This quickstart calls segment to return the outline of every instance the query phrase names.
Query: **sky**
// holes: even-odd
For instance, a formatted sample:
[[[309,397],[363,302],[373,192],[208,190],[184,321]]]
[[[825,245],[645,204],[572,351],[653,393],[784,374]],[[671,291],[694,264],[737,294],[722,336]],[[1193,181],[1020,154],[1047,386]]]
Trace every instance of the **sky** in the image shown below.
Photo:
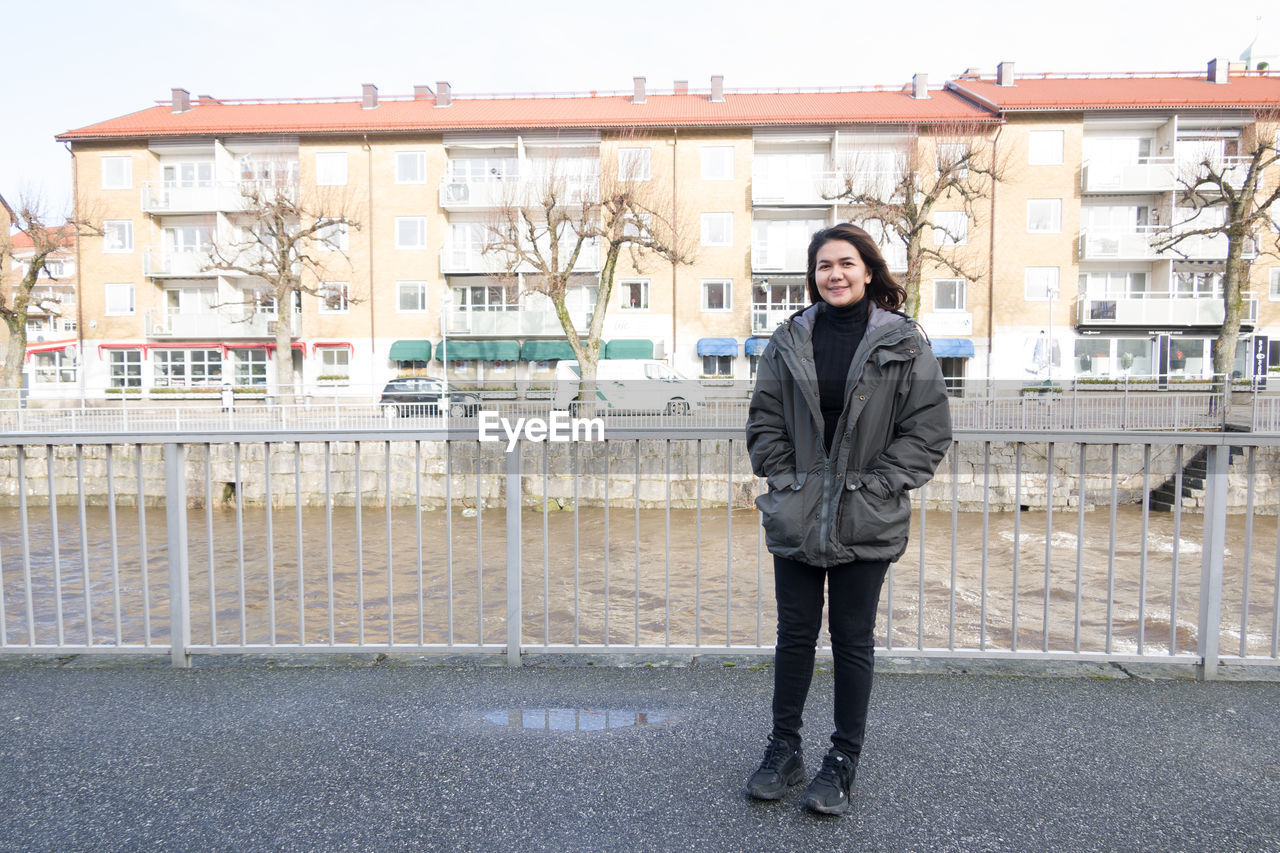
[[[781,2],[654,0],[638,4],[496,0],[445,3],[398,0],[162,0],[59,0],[56,16],[34,1],[5,2],[5,73],[0,75],[0,194],[14,204],[23,197],[40,199],[55,219],[70,207],[70,158],[55,134],[150,107],[176,87],[221,98],[359,97],[362,83],[375,83],[383,95],[411,94],[413,85],[450,81],[456,96],[480,93],[628,90],[634,76],[645,76],[651,89],[670,88],[676,78],[707,88],[712,74],[724,74],[726,89],[903,85],[920,71],[936,84],[973,66],[992,74],[999,61],[1014,61],[1017,72],[1202,71],[1212,56],[1238,57],[1256,36],[1269,54],[1280,44],[1280,15],[1258,0],[1168,0],[1158,4],[1092,0],[1057,3],[917,0],[911,3],[809,2],[795,15]]]

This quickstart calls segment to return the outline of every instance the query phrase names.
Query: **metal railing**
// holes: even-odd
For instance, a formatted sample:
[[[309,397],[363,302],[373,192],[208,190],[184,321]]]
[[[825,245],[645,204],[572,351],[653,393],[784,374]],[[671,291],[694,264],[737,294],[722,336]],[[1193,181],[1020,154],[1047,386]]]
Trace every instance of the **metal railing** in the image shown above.
[[[774,638],[771,566],[752,499],[765,485],[750,474],[739,430],[704,430],[687,436],[652,430],[613,430],[604,441],[563,445],[520,440],[512,453],[461,429],[386,431],[300,431],[289,437],[252,433],[0,438],[18,506],[0,510],[0,654],[168,654],[181,667],[195,654],[319,652],[502,653],[515,665],[528,653],[769,654]],[[933,482],[913,494],[912,543],[888,576],[877,627],[881,655],[1157,662],[1196,667],[1212,678],[1221,663],[1280,665],[1280,529],[1260,511],[1280,502],[1257,474],[1275,463],[1280,436],[1028,432],[961,432]],[[1243,514],[1228,515],[1228,471],[1244,485]],[[1172,495],[1165,512],[1155,503],[1165,480]]]

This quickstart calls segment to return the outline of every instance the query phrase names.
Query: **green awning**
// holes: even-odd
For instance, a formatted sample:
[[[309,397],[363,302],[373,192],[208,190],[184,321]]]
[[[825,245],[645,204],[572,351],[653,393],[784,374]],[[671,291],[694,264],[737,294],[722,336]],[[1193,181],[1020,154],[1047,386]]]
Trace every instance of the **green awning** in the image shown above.
[[[576,359],[570,344],[566,341],[550,340],[536,340],[534,341],[527,341],[522,345],[520,359],[526,361],[546,361],[564,359]]]
[[[447,342],[447,358],[452,361],[515,361],[520,359],[520,346],[518,342],[510,340],[492,340],[480,341],[455,339]],[[436,348],[436,359],[444,362],[446,353],[446,344],[443,340]]]
[[[618,339],[606,342],[603,357],[607,359],[653,359],[653,341],[646,339]]]
[[[394,342],[391,347],[389,357],[390,361],[409,362],[426,362],[431,360],[432,354],[432,343],[428,340],[402,339]]]

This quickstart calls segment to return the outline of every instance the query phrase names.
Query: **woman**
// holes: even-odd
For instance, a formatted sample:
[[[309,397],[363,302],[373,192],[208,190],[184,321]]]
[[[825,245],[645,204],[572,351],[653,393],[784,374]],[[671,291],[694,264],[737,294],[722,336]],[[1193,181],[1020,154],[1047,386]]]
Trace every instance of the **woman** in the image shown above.
[[[760,363],[747,425],[747,445],[755,475],[767,478],[768,491],[757,499],[774,565],[778,619],[772,729],[763,762],[747,784],[750,796],[774,801],[804,778],[800,733],[802,713],[812,675],[826,582],[835,675],[835,725],[831,748],[805,794],[805,806],[822,813],[844,814],[860,754],[872,681],[875,619],[880,591],[889,564],[905,553],[910,520],[909,490],[928,482],[952,441],[949,409],[941,371],[920,328],[897,309],[905,302],[905,290],[893,278],[869,233],[849,223],[816,232],[809,246],[807,277],[811,305],[784,322],[774,333]]]

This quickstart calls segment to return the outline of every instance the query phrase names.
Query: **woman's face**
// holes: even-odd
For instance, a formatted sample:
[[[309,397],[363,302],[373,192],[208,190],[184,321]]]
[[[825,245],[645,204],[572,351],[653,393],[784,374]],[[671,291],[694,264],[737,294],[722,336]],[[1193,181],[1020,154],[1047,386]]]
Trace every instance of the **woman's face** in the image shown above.
[[[819,292],[824,301],[836,307],[851,305],[861,300],[866,292],[866,285],[870,283],[873,275],[863,262],[857,249],[850,243],[843,240],[832,240],[821,246],[816,254],[815,281]]]

